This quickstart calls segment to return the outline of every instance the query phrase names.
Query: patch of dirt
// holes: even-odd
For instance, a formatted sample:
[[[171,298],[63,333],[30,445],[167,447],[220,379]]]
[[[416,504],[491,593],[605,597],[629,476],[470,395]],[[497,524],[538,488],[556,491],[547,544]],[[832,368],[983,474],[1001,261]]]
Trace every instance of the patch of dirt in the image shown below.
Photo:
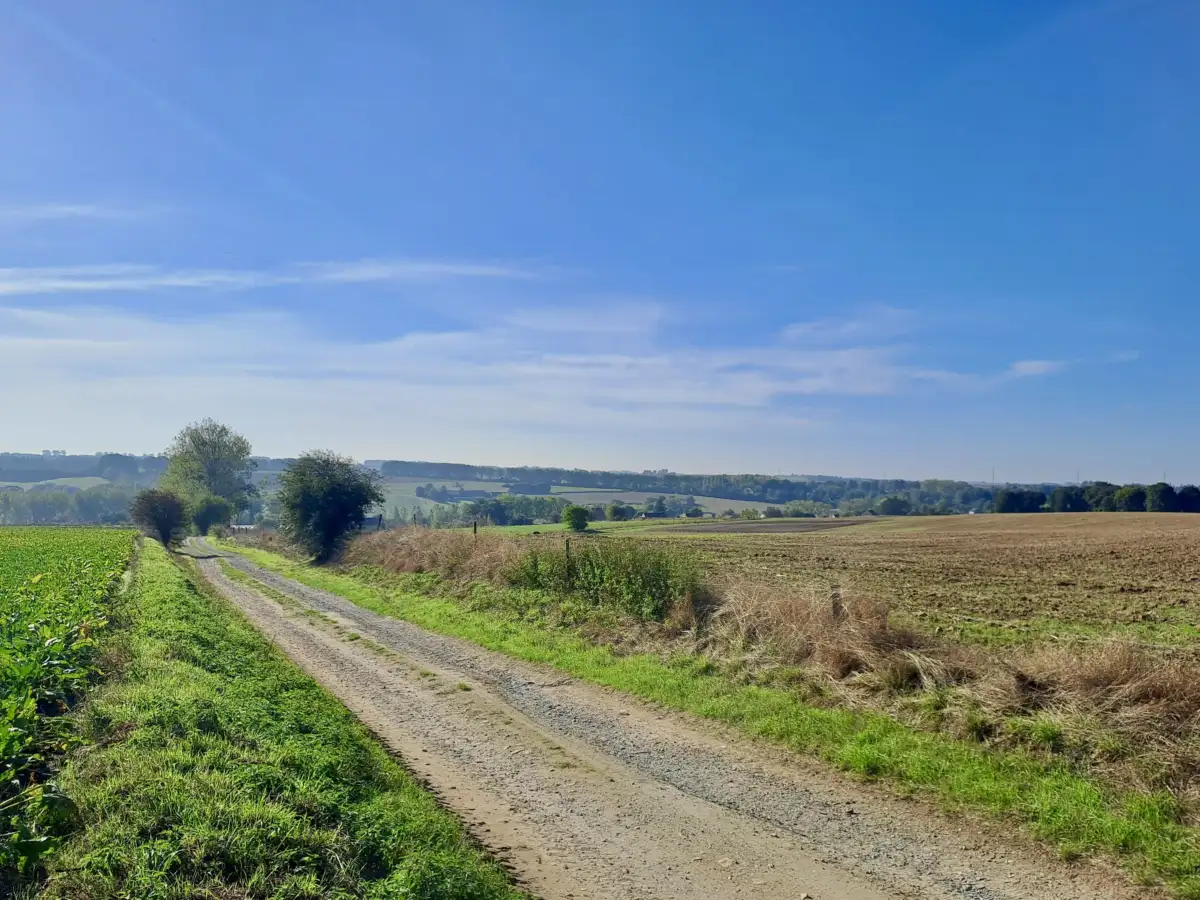
[[[351,708],[517,877],[518,882],[544,899],[681,900],[720,898],[879,900],[907,897],[968,900],[1091,900],[1158,896],[1099,865],[1067,865],[1003,827],[936,815],[920,803],[896,798],[881,789],[852,784],[808,761],[671,712],[362,609],[341,598],[260,569],[241,557],[228,556],[228,563],[295,601],[285,608],[263,594],[225,577],[209,546],[195,542],[200,571],[284,652]]]

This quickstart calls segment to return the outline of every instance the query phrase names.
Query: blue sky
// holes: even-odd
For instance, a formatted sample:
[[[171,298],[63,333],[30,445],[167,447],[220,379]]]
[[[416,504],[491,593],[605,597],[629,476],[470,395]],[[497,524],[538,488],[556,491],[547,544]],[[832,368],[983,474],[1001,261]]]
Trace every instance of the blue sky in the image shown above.
[[[1200,480],[1196,285],[1200,268],[1200,8],[1190,1],[968,3],[433,2],[0,0],[0,436],[6,449],[158,451],[183,423],[209,414],[230,422],[271,456],[322,446],[363,457],[715,471],[797,472],[981,479],[1114,480]]]

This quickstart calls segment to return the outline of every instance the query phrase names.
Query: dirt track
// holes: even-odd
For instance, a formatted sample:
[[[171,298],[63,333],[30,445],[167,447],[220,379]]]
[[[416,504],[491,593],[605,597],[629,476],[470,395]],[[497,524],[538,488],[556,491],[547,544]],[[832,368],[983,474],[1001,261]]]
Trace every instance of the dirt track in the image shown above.
[[[1002,831],[935,816],[918,804],[848,783],[810,764],[691,720],[354,606],[340,597],[300,585],[231,555],[226,561],[287,597],[283,603],[225,577],[210,546],[196,542],[190,546],[204,575],[281,649],[343,701],[386,742],[514,873],[522,884],[542,899],[587,898],[622,900],[726,898],[857,900],[910,897],[988,900],[1071,900],[1147,896],[1094,868],[1069,868],[1029,844],[1008,841]]]

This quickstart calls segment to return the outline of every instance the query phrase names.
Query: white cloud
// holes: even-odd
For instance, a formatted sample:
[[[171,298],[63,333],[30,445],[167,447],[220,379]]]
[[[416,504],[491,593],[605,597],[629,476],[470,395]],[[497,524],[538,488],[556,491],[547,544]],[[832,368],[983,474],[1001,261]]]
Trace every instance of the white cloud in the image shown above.
[[[841,317],[830,317],[812,321],[791,324],[782,331],[781,338],[788,343],[812,345],[844,344],[850,342],[873,342],[894,337],[911,329],[916,317],[912,311],[879,304],[871,306],[856,315]]]
[[[1007,377],[1016,378],[1037,377],[1056,373],[1063,370],[1066,365],[1064,361],[1032,359],[1017,361],[1011,364],[1006,373]]]
[[[274,269],[173,269],[159,266],[124,264],[30,268],[0,268],[0,295],[23,296],[76,293],[139,292],[179,289],[209,291],[241,291],[289,285],[318,284],[352,284],[402,282],[426,282],[468,279],[532,280],[543,276],[538,271],[510,264],[454,261],[408,260],[364,260],[305,263]]]

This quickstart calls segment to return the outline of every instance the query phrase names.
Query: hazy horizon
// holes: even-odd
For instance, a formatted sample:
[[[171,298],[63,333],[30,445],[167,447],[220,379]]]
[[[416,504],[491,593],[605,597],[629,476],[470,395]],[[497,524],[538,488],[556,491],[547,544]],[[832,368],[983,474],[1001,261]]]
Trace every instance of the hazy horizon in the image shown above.
[[[553,461],[543,462],[500,462],[484,459],[449,459],[407,455],[366,455],[345,454],[361,462],[401,461],[503,468],[551,468],[637,473],[665,469],[672,473],[688,475],[755,475],[786,478],[835,478],[918,481],[933,479],[961,481],[981,485],[990,484],[993,480],[991,469],[981,477],[961,477],[943,474],[912,475],[905,472],[840,472],[809,470],[759,470],[750,468],[692,469],[669,465],[586,466]],[[1100,475],[1093,477],[1081,472],[1073,478],[1006,478],[998,467],[994,479],[996,484],[1073,484],[1097,481],[1151,484],[1165,479],[1170,483],[1178,485],[1193,482],[1188,479],[1171,478],[1169,472],[1141,479],[1120,479]],[[67,455],[88,456],[110,453],[119,453],[136,456],[162,455],[163,450],[149,451],[123,450],[110,448],[91,451],[57,447],[38,450],[19,450],[0,448],[0,454],[7,453],[41,456],[48,451],[65,451]],[[309,449],[327,449],[343,453],[335,447],[308,447],[292,453],[264,453],[254,446],[254,458],[290,459]]]

